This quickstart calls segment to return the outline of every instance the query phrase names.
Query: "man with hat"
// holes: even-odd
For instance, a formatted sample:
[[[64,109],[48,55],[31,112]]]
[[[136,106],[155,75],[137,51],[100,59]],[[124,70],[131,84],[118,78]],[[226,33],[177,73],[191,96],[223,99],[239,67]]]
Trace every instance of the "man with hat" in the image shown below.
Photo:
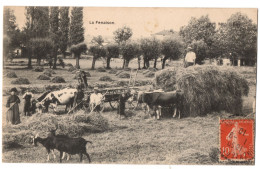
[[[127,90],[125,90],[121,95],[120,93],[119,100],[118,110],[117,112],[121,120],[121,115],[124,115],[126,118],[125,109],[125,102],[132,96],[130,92],[130,90],[128,87]]]
[[[90,102],[91,110],[94,111],[100,112],[101,110],[100,104],[101,104],[103,99],[103,95],[100,93],[98,93],[98,87],[94,87],[94,94],[93,92],[90,96]]]
[[[73,107],[74,107],[76,106],[75,110],[77,110],[81,109],[83,105],[82,101],[84,98],[84,93],[80,85],[79,87],[78,85],[77,89],[77,93],[75,93],[75,95]]]
[[[9,91],[11,92],[11,96],[8,97],[6,106],[8,109],[7,114],[6,112],[6,117],[7,123],[15,124],[19,124],[20,122],[19,106],[17,105],[20,103],[20,99],[19,98],[16,94],[18,92],[16,88],[13,88]]]
[[[24,116],[29,116],[30,115],[31,107],[31,100],[33,97],[33,95],[30,91],[29,93],[29,89],[26,89],[25,94],[23,96],[24,101],[25,99],[24,108]]]
[[[193,51],[191,47],[188,47],[187,49],[187,53],[185,57],[185,61],[184,66],[186,69],[187,67],[195,65],[196,57],[196,55]]]

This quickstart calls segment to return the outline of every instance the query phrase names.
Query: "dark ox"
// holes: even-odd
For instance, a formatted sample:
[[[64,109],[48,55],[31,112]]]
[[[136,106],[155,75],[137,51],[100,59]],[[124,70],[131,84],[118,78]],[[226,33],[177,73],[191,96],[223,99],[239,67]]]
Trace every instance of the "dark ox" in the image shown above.
[[[180,90],[176,90],[178,91],[168,92],[145,92],[139,93],[138,99],[138,103],[146,103],[148,108],[148,111],[149,113],[151,108],[153,111],[154,112],[150,115],[157,115],[157,119],[160,119],[161,113],[161,107],[175,106],[173,107],[175,108],[173,117],[175,117],[177,112],[178,114],[179,112],[179,119],[180,117],[180,116],[182,108],[182,104],[183,92]]]

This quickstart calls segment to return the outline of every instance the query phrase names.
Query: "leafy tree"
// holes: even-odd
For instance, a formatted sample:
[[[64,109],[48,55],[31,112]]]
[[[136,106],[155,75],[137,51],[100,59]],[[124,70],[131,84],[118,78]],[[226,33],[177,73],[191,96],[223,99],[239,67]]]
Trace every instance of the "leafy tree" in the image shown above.
[[[212,45],[214,40],[214,36],[216,32],[216,23],[210,21],[210,20],[207,14],[206,16],[201,16],[201,17],[197,19],[193,17],[190,20],[187,26],[185,26],[181,27],[180,32],[180,34],[184,40],[184,41],[187,45],[187,46],[192,44],[193,42],[200,41],[200,43],[202,39],[207,46],[207,56],[211,58],[215,57],[214,52],[210,51],[213,49]]]
[[[157,60],[161,53],[161,45],[160,41],[154,38],[144,38],[146,39],[141,39],[141,43],[140,45],[144,61],[144,68],[148,68],[150,65],[149,66],[149,61],[153,59],[155,60],[154,63],[154,68],[156,68],[156,64]]]
[[[26,21],[24,30],[25,34],[25,46],[29,47],[30,45],[31,38],[44,38],[48,36],[49,34],[49,8],[47,7],[39,7],[29,6],[31,7],[26,7]],[[31,62],[31,54],[32,56],[31,50],[28,50],[28,68],[30,68],[32,67]]]
[[[66,55],[65,54],[68,46],[69,40],[69,25],[70,21],[69,14],[69,7],[61,7],[60,10],[60,30],[61,34],[60,36],[60,40],[59,45],[60,43],[60,49],[63,56],[65,59]]]
[[[4,37],[3,41],[4,45],[4,60],[6,60],[9,55],[15,48],[20,47],[22,39],[21,33],[19,29],[16,24],[16,18],[14,14],[14,11],[6,7],[4,8],[3,25],[3,31]]]
[[[56,69],[57,57],[59,45],[59,39],[60,35],[59,26],[59,8],[57,7],[51,7],[50,10],[50,36],[52,40],[54,43],[52,54],[52,55],[54,58],[54,62],[53,69]]]
[[[107,69],[110,69],[111,68],[110,65],[111,58],[118,58],[119,56],[119,46],[116,44],[110,43],[112,44],[108,44],[106,47],[107,53],[106,58],[107,56]]]
[[[103,46],[95,45],[93,46],[91,46],[89,50],[92,54],[93,56],[92,65],[91,69],[93,69],[94,71],[95,67],[96,60],[102,57],[105,57],[106,55],[106,50]]]
[[[28,46],[32,53],[37,59],[37,64],[40,65],[41,61],[41,59],[46,58],[47,55],[51,53],[49,52],[52,51],[53,43],[53,41],[49,38],[32,38],[29,43]]]
[[[122,46],[122,54],[125,61],[125,65],[124,63],[123,68],[128,68],[129,62],[133,59],[137,57],[141,54],[141,52],[139,44],[138,44],[135,42],[128,42],[123,45]]]
[[[84,36],[83,19],[83,7],[73,7],[71,12],[71,16],[70,31],[70,40],[72,45],[80,43],[84,41]]]
[[[190,46],[191,46],[196,55],[196,58],[195,63],[198,64],[202,64],[202,62],[207,56],[208,47],[204,41],[203,40],[199,40],[197,41],[193,41]]]
[[[95,45],[103,46],[104,40],[102,36],[101,35],[97,35],[99,36],[93,37],[93,39],[91,41],[92,44]]]
[[[257,50],[257,25],[253,23],[251,19],[247,18],[249,17],[239,12],[234,14],[228,19],[226,24],[221,24],[220,30],[221,28],[220,36],[223,37],[223,38],[221,42],[222,44],[226,45],[225,51],[226,55],[229,53],[236,57],[245,57],[252,62],[256,62]]]
[[[133,34],[132,29],[130,27],[124,26],[122,28],[118,28],[113,34],[114,34],[114,38],[115,42],[119,44],[120,45],[124,42],[125,42],[130,39]]]
[[[70,51],[71,49],[71,51],[74,55],[76,59],[76,68],[79,69],[80,69],[79,61],[81,54],[81,53],[86,52],[87,48],[87,45],[84,43],[78,43],[80,44],[72,45]]]
[[[170,36],[172,37],[167,38],[162,41],[162,51],[161,51],[164,56],[163,58],[162,69],[164,69],[166,60],[169,59],[175,60],[179,59],[183,52],[184,48],[184,44],[182,39],[178,36]]]

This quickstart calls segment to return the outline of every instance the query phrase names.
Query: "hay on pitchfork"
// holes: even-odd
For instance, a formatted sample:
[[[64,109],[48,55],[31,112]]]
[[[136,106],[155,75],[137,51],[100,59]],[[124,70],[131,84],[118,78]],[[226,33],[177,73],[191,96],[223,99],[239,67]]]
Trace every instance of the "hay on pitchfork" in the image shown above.
[[[155,81],[155,87],[162,88],[166,91],[170,91],[180,89],[184,91],[183,102],[183,116],[202,116],[208,114],[212,112],[219,112],[223,110],[230,113],[237,114],[242,114],[242,96],[248,96],[249,88],[247,80],[232,68],[220,68],[216,66],[193,66],[188,68],[168,69],[160,71],[156,73]]]

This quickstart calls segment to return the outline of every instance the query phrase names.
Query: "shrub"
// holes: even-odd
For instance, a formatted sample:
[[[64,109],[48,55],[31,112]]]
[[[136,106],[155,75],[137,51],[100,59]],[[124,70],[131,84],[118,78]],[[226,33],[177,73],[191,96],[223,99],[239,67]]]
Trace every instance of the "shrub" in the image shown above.
[[[100,77],[99,80],[102,81],[113,81],[110,76],[102,76],[104,77]]]
[[[44,68],[42,67],[37,67],[33,70],[36,72],[43,72],[44,70]]]
[[[36,78],[39,80],[50,80],[50,77],[44,74],[40,75]]]
[[[11,78],[17,78],[17,76],[15,72],[8,72],[6,75],[6,77]]]
[[[130,74],[125,72],[122,73],[117,76],[120,78],[130,78]]]
[[[65,79],[63,77],[57,76],[55,77],[51,80],[51,82],[56,83],[66,83]]]
[[[30,81],[26,78],[19,78],[10,82],[12,83],[10,84],[30,84]]]
[[[156,73],[155,81],[155,86],[162,88],[166,91],[170,91],[180,89],[184,92],[183,101],[183,116],[202,116],[212,112],[219,112],[223,110],[230,113],[241,114],[242,112],[242,96],[247,96],[249,91],[248,82],[241,75],[236,72],[231,68],[220,68],[216,66],[193,66],[193,67],[173,69],[169,69],[161,71]]]

